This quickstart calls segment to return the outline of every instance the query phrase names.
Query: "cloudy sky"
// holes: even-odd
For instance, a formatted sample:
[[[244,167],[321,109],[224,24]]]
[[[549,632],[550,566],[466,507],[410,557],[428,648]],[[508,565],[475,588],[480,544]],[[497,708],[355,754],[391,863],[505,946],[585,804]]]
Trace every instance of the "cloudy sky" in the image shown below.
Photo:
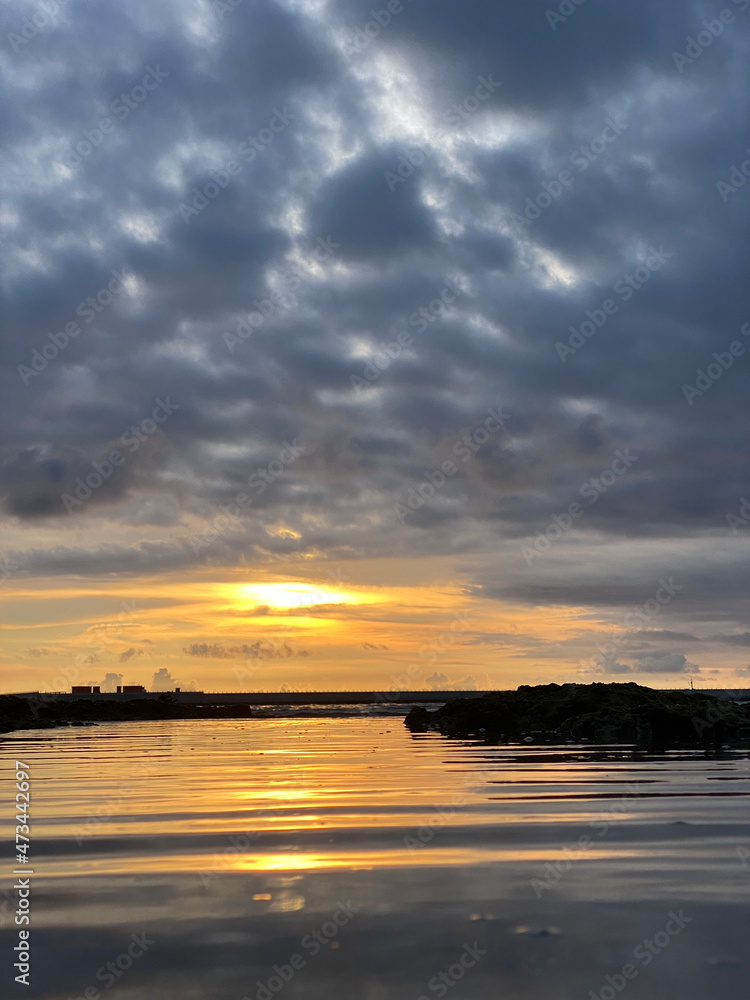
[[[1,15],[2,129],[2,525],[3,688],[28,691],[102,680],[211,689],[487,687],[598,677],[667,686],[750,685],[748,417],[749,0],[581,2],[461,0],[180,0],[5,0]]]

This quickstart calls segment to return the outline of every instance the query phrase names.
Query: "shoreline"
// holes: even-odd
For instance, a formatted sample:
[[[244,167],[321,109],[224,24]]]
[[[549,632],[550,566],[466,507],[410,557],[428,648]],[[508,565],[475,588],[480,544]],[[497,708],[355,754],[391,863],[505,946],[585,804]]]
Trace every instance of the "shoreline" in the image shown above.
[[[99,722],[176,720],[183,719],[211,719],[252,718],[256,713],[248,705],[190,705],[176,703],[169,698],[148,700],[119,701],[115,699],[102,699],[95,702],[83,699],[63,702],[6,695],[0,695],[0,736],[23,730],[39,730],[61,728],[69,726],[84,726]]]
[[[452,738],[475,738],[499,742],[557,742],[628,743],[646,745],[657,743],[692,745],[732,741],[742,743],[750,741],[750,703],[699,691],[679,691],[650,688],[631,683],[522,685],[516,690],[484,692],[453,698],[430,711],[430,700],[420,698],[421,692],[400,692],[410,696],[408,701],[353,701],[355,692],[344,693],[339,703],[316,701],[279,704],[270,699],[261,705],[262,694],[254,694],[255,702],[206,700],[191,703],[169,692],[133,698],[103,695],[95,697],[0,695],[0,736],[11,732],[92,725],[105,722],[279,718],[279,711],[287,709],[290,717],[318,716],[330,710],[348,717],[352,709],[361,708],[365,717],[379,705],[389,717],[401,716],[406,727],[413,733],[434,732]]]

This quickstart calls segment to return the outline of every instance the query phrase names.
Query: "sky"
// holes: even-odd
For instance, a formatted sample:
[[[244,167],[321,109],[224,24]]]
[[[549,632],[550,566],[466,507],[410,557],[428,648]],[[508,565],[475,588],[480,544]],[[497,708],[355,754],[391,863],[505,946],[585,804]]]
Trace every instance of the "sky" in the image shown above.
[[[0,175],[2,382],[0,605],[3,691],[64,690],[72,683],[138,683],[157,690],[481,689],[563,681],[634,681],[659,687],[750,686],[748,420],[750,136],[750,0],[564,1],[348,0],[5,0],[0,11],[3,138]]]

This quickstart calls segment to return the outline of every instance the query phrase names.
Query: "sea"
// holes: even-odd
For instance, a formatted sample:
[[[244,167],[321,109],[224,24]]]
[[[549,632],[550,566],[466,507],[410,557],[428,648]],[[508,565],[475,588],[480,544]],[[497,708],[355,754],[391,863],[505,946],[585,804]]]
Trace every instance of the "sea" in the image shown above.
[[[268,709],[249,719],[107,723],[11,733],[0,737],[0,826],[4,851],[0,920],[2,996],[76,1000],[375,1000],[616,1000],[747,1000],[750,974],[750,751],[731,747],[651,752],[633,746],[526,742],[500,745],[408,731],[401,708],[329,708],[316,710]],[[29,848],[24,862],[14,852],[16,762],[29,769]],[[15,980],[15,949],[21,928],[28,926],[29,985]],[[18,924],[20,884],[28,887],[28,925]]]

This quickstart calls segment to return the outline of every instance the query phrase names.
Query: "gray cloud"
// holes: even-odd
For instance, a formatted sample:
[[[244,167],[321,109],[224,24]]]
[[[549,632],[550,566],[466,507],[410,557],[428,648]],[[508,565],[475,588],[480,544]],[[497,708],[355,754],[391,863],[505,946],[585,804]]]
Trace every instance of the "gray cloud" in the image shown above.
[[[720,635],[714,637],[717,641],[731,645],[742,646],[746,646],[750,645],[750,632],[744,632],[744,633],[729,635]]]
[[[695,672],[697,668],[694,664],[688,663],[684,655],[676,652],[663,651],[639,655],[636,659],[634,672],[653,673],[676,673]]]
[[[684,673],[698,673],[701,669],[695,664],[689,663],[683,654],[672,651],[651,651],[631,654],[634,662],[631,664],[621,663],[617,655],[609,654],[602,656],[600,665],[602,672],[609,674],[661,674]]]
[[[128,649],[120,653],[118,658],[120,663],[126,662],[135,656],[140,656],[144,655],[144,650],[136,650],[133,646]]]
[[[196,684],[192,681],[185,683],[173,677],[170,671],[166,668],[160,668],[154,673],[151,684],[151,690],[155,692],[171,692],[179,687],[184,691],[192,691],[196,690]]]
[[[711,12],[703,3],[585,4],[559,32],[550,29],[541,0],[512,5],[440,0],[411,5],[359,53],[341,48],[370,18],[370,3],[332,0],[313,18],[302,4],[258,0],[219,20],[208,4],[189,9],[155,0],[146,17],[136,0],[89,5],[71,0],[65,14],[2,62],[6,135],[0,193],[11,208],[4,218],[0,386],[8,415],[0,442],[0,490],[6,527],[16,529],[17,576],[139,574],[262,563],[278,558],[453,557],[466,568],[467,592],[481,598],[596,609],[605,617],[649,600],[661,575],[677,576],[685,589],[642,640],[689,643],[693,620],[727,647],[745,645],[747,584],[725,520],[746,493],[747,376],[739,361],[689,406],[681,389],[735,340],[750,316],[746,277],[750,204],[744,189],[724,203],[715,188],[745,156],[750,64],[742,12],[706,56],[679,75],[671,55]],[[69,517],[60,498],[170,393],[181,409]],[[63,166],[66,155],[150,66],[162,66],[169,76],[73,170]],[[517,554],[576,500],[586,512],[542,561],[527,568]],[[273,310],[231,355],[223,336],[254,311],[265,312],[292,269],[297,277],[293,304]],[[214,182],[249,137],[260,136],[277,110],[295,115],[224,187]],[[452,449],[497,405],[513,414],[506,428],[463,463]],[[393,507],[451,457],[459,470],[402,524]],[[640,457],[632,471],[590,505],[580,490],[628,446]],[[554,349],[611,297],[619,310],[563,365]],[[252,499],[235,524],[198,552],[189,541],[244,489]],[[490,72],[503,83],[475,115],[451,125],[445,114]],[[612,289],[661,245],[674,257],[627,300]],[[358,394],[349,381],[404,330],[412,343]],[[526,228],[511,222],[564,169],[575,182]],[[597,138],[611,115],[624,116],[628,128],[583,170],[570,157]],[[261,474],[293,438],[304,438],[309,452],[268,482]],[[383,175],[417,146],[425,161],[391,192]],[[86,300],[106,289],[113,269],[123,275],[124,290],[86,322]],[[212,182],[218,193],[186,223],[178,207]],[[28,14],[20,0],[9,0],[0,13],[5,38]],[[451,307],[429,312],[448,276],[462,291]],[[652,654],[635,666],[683,673],[687,664]],[[340,243],[328,261],[315,259],[318,240]],[[300,537],[273,535],[281,521]]]
[[[435,672],[424,679],[429,689],[438,690],[454,690],[463,691],[478,690],[478,685],[475,676],[468,675],[456,680],[451,681],[446,674],[439,672]]]
[[[680,632],[662,629],[650,629],[633,633],[631,637],[635,640],[640,639],[655,641],[682,642],[700,642],[702,640],[688,632]]]

